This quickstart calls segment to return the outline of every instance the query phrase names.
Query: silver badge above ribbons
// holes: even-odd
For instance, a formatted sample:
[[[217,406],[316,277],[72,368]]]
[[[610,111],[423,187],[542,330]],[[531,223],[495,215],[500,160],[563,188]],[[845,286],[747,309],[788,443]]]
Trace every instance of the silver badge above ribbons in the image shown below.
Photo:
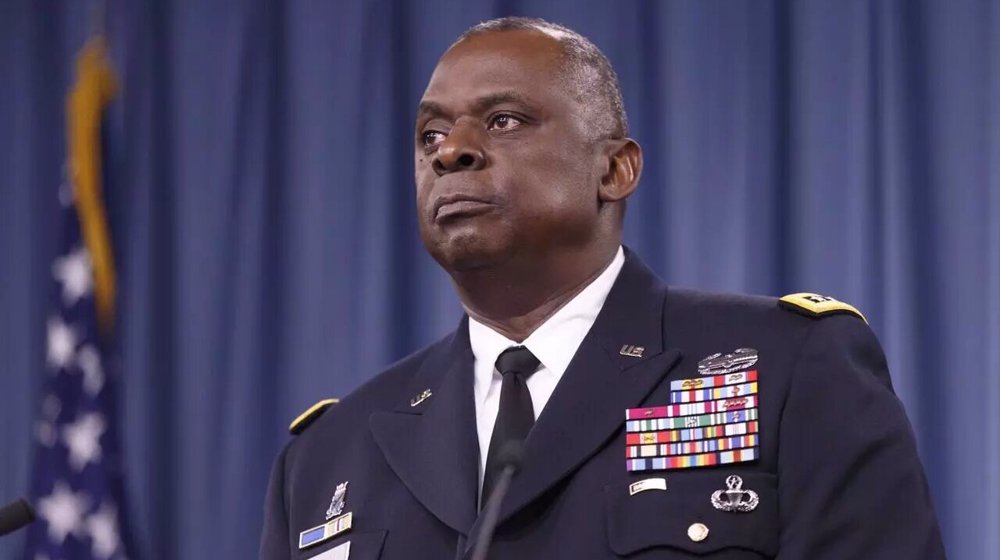
[[[345,506],[346,498],[346,493],[348,482],[345,481],[337,486],[329,507],[326,513],[326,520],[328,521],[342,514]]]
[[[742,513],[754,511],[759,503],[759,496],[754,490],[742,490],[743,481],[741,477],[733,475],[726,478],[727,490],[716,490],[711,497],[711,503],[717,509],[729,512],[740,512]]]
[[[715,353],[701,360],[698,364],[698,373],[702,375],[721,375],[746,370],[758,362],[758,353],[756,349],[750,348],[740,348],[728,354]]]

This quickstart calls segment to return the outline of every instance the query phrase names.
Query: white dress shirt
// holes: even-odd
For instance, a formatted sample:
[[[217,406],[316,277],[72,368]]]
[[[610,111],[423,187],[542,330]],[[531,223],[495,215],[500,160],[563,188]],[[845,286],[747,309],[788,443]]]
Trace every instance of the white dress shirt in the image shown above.
[[[520,344],[511,340],[487,326],[470,317],[469,322],[470,345],[474,355],[474,393],[480,451],[479,482],[481,489],[492,432],[498,413],[502,376],[495,368],[495,362],[500,353],[509,347],[521,345],[527,347],[541,363],[540,368],[526,380],[531,395],[535,418],[539,416],[580,345],[594,323],[624,263],[623,249],[619,247],[617,254],[605,270],[578,294],[543,323]]]

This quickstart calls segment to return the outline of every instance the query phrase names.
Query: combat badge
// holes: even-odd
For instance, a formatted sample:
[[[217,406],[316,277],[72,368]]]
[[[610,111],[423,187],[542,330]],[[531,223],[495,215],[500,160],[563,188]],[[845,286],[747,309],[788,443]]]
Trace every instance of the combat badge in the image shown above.
[[[698,373],[702,375],[720,375],[744,370],[748,369],[756,363],[758,359],[758,351],[752,348],[740,348],[728,354],[715,353],[701,360],[698,364]]]
[[[759,496],[754,490],[742,490],[743,481],[741,477],[733,475],[726,478],[727,490],[716,490],[711,497],[711,503],[717,509],[729,512],[749,512],[754,510],[757,506],[759,502]]]

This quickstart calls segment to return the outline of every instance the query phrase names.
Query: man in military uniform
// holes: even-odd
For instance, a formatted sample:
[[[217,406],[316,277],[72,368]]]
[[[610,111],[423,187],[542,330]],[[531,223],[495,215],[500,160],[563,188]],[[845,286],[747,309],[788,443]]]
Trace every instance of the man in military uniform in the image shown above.
[[[467,314],[452,334],[393,365],[332,408],[325,402],[305,413],[291,426],[296,435],[276,461],[268,494],[261,559],[467,559],[484,534],[483,508],[499,510],[489,558],[624,558],[939,559],[945,556],[911,429],[890,382],[883,353],[861,314],[849,306],[813,293],[773,298],[716,295],[666,287],[621,241],[625,201],[638,184],[642,150],[628,135],[617,79],[604,55],[581,35],[544,21],[513,18],[484,23],[466,33],[441,57],[419,106],[415,135],[416,196],[421,236],[429,252],[451,276]]]

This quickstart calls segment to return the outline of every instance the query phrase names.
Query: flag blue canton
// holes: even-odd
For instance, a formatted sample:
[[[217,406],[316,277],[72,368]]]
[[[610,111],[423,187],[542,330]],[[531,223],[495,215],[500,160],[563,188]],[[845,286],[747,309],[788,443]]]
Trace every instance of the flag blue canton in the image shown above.
[[[25,551],[25,560],[118,560],[127,558],[123,541],[123,493],[120,449],[117,432],[115,363],[110,359],[110,342],[102,337],[95,305],[92,264],[82,236],[69,185],[63,185],[59,192],[64,233],[61,253],[54,261],[52,267],[54,306],[47,322],[47,377],[35,430],[36,448],[31,491],[39,519],[29,527]]]

